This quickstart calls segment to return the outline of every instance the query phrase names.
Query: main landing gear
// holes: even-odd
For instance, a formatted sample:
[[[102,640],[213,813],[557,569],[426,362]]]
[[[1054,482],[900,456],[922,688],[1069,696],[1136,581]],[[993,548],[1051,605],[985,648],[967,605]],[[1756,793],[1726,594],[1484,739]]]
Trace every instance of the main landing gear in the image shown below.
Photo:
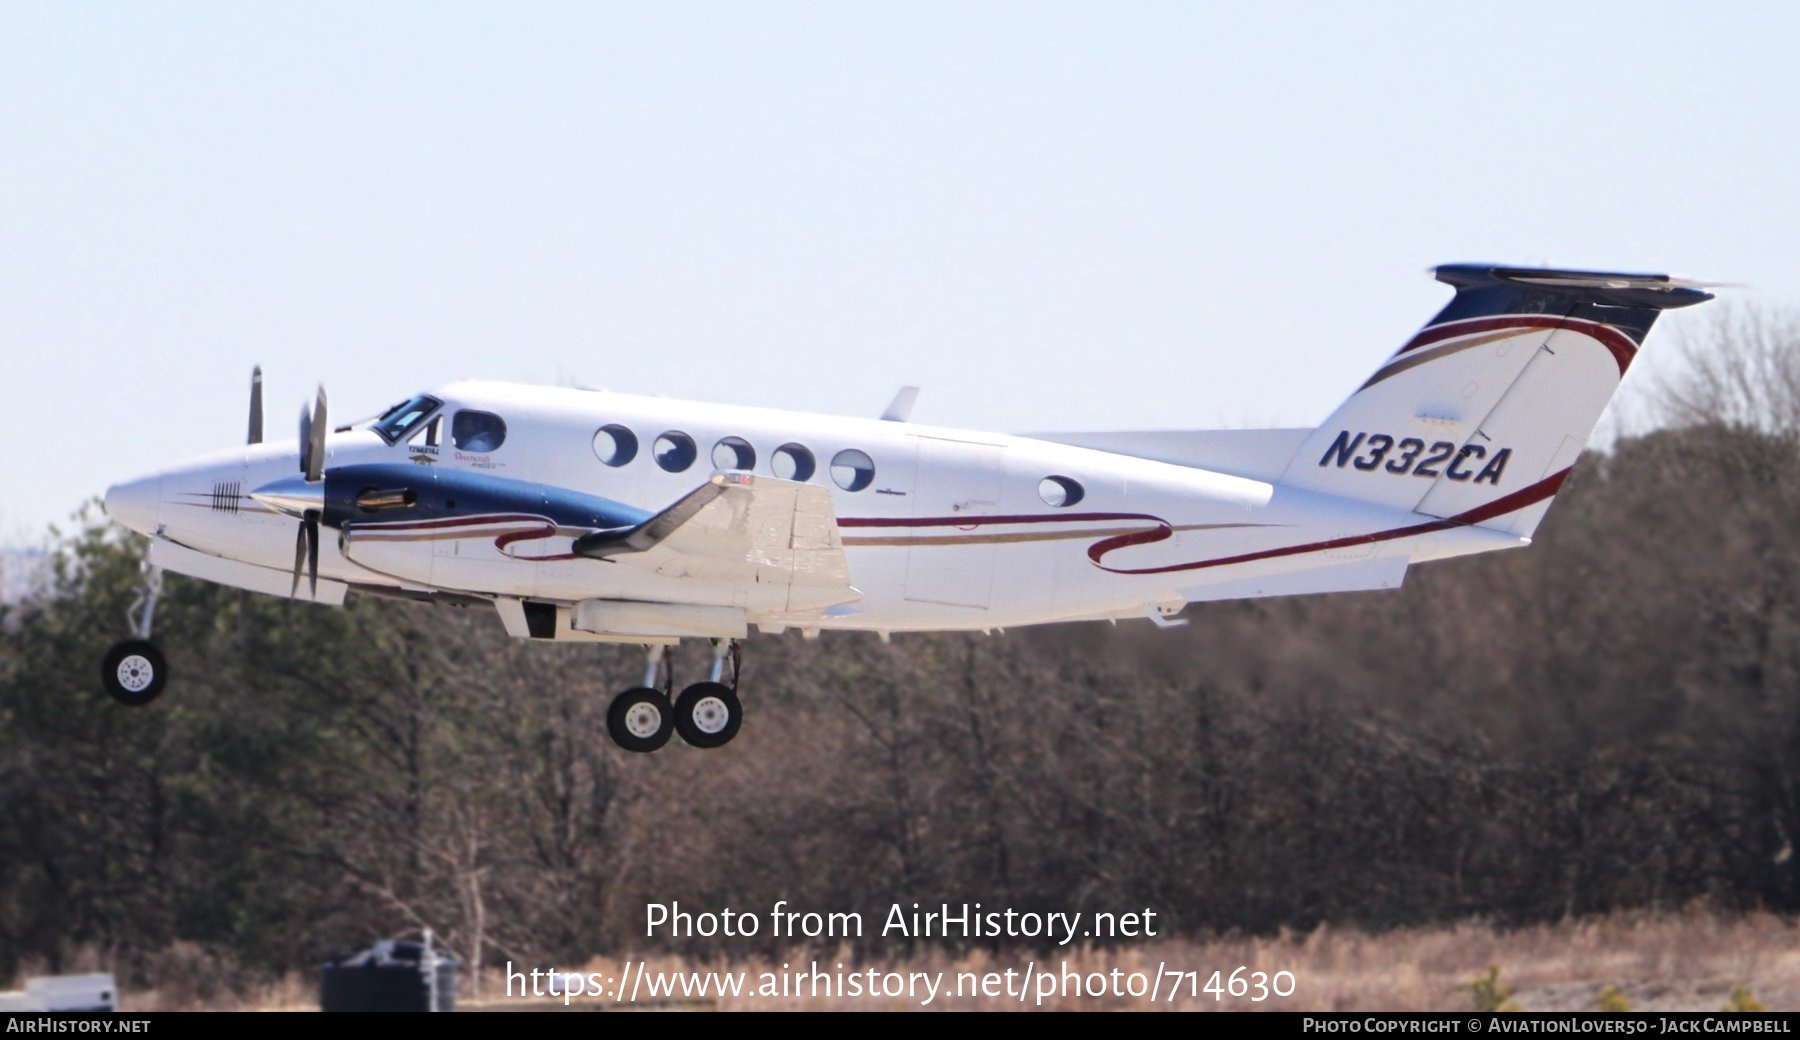
[[[709,679],[688,686],[673,699],[672,647],[650,647],[642,685],[621,692],[612,700],[607,716],[609,735],[620,747],[633,752],[653,752],[666,744],[673,733],[679,733],[683,740],[697,748],[722,747],[736,735],[742,723],[742,709],[737,693],[741,649],[735,640],[716,640]],[[721,681],[729,662],[730,684]]]
[[[134,637],[115,644],[103,658],[101,672],[103,685],[107,693],[120,703],[135,707],[147,705],[161,693],[167,680],[167,665],[160,651],[150,640],[153,618],[162,587],[161,570],[146,563],[144,570],[145,581],[127,615]]]

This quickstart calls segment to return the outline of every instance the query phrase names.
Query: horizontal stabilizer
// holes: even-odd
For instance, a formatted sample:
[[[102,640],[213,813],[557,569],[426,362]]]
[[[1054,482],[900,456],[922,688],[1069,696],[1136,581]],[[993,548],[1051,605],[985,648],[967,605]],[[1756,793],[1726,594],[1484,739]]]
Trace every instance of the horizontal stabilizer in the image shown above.
[[[1604,306],[1642,308],[1654,310],[1676,309],[1707,301],[1714,297],[1703,290],[1716,285],[1664,274],[1636,274],[1562,269],[1502,267],[1476,264],[1449,264],[1433,268],[1432,273],[1436,279],[1459,289],[1511,285],[1522,287],[1531,286]]]

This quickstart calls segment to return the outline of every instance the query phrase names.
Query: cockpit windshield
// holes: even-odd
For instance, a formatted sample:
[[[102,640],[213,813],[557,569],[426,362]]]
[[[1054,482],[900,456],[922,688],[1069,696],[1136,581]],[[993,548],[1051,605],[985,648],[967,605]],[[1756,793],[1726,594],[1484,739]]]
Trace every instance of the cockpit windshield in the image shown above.
[[[395,405],[383,413],[370,427],[390,445],[403,439],[422,423],[443,404],[435,397],[421,394]]]

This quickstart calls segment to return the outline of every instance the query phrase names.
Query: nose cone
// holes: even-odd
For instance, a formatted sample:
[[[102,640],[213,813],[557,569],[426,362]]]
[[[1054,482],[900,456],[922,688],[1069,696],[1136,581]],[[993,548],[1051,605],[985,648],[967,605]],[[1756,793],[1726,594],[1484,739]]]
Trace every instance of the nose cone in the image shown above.
[[[104,509],[110,519],[140,533],[153,536],[159,526],[162,476],[152,476],[111,486],[105,493]]]
[[[308,482],[303,475],[298,473],[288,475],[258,487],[251,492],[251,497],[266,506],[291,516],[300,517],[309,511],[323,511],[325,495],[324,481]]]

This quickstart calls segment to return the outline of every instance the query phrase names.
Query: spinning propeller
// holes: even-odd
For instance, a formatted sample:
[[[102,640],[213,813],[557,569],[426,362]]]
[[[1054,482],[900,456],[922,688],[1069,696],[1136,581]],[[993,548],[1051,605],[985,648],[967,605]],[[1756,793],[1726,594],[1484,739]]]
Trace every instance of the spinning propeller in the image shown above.
[[[320,526],[325,500],[324,474],[325,436],[328,429],[326,393],[320,386],[312,411],[302,407],[299,423],[299,474],[278,479],[252,491],[251,497],[263,504],[301,520],[296,542],[291,597],[297,593],[303,567],[315,598],[317,594]],[[250,443],[259,443],[261,438],[261,384],[260,369],[253,378],[250,426]]]

